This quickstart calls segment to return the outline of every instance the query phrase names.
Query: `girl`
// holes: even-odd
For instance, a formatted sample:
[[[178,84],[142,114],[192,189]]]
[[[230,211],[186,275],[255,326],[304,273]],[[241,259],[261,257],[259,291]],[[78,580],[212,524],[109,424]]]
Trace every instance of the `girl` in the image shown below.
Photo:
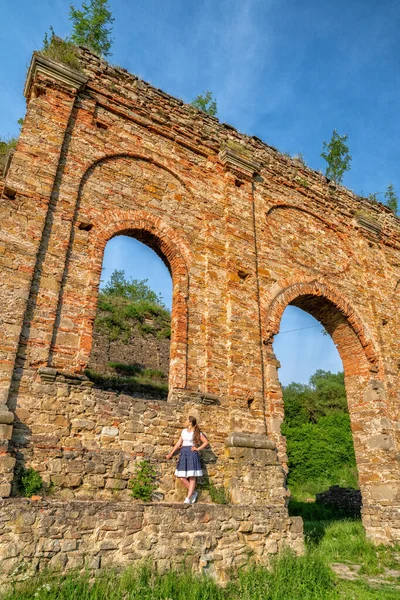
[[[195,490],[196,484],[196,477],[202,476],[203,472],[201,467],[200,458],[198,453],[208,445],[208,439],[201,433],[195,417],[189,416],[187,420],[187,427],[183,429],[180,438],[166,458],[170,459],[178,448],[181,448],[180,455],[175,473],[182,483],[188,489],[187,496],[184,501],[184,504],[194,504],[197,498],[198,494]]]

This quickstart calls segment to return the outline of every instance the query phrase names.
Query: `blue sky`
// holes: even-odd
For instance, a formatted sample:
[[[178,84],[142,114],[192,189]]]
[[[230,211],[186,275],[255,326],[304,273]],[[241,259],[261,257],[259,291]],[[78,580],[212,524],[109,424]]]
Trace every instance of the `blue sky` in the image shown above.
[[[188,102],[206,89],[211,89],[217,101],[219,120],[232,124],[240,131],[257,136],[284,152],[301,153],[312,168],[325,170],[320,154],[323,140],[329,140],[334,129],[349,136],[349,145],[353,159],[351,171],[344,176],[344,184],[359,194],[383,193],[390,181],[400,191],[399,163],[400,95],[399,63],[400,59],[400,0],[302,0],[134,0],[110,0],[110,6],[115,18],[111,62],[122,66],[154,85]],[[37,2],[0,0],[2,60],[0,64],[0,134],[4,136],[18,134],[17,120],[24,114],[23,86],[32,51],[41,47],[45,31],[52,25],[57,35],[65,36],[71,31],[66,0],[41,0]],[[341,363],[331,340],[320,335],[320,327],[316,327],[278,335],[275,348],[282,365],[280,376],[283,383],[293,380],[306,381],[316,368],[341,369]],[[157,271],[158,260],[140,245],[120,238],[113,241],[107,248],[105,260],[105,277],[115,268],[123,268],[131,276],[149,279],[150,284],[164,295],[167,303],[170,286],[164,270]],[[291,306],[285,313],[280,331],[311,327],[315,321]]]

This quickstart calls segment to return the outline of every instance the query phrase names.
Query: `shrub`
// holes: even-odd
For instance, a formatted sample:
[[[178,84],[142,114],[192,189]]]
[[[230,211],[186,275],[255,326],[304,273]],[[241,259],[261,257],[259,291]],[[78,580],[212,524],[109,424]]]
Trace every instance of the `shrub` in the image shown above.
[[[157,487],[156,480],[157,473],[148,460],[143,460],[136,465],[134,475],[130,480],[128,486],[131,490],[131,496],[142,501],[147,502],[151,500],[153,493]]]
[[[22,468],[20,471],[20,483],[21,491],[24,497],[30,497],[38,493],[42,489],[43,485],[43,481],[41,475],[35,469],[31,468],[26,469]]]
[[[77,47],[70,41],[64,40],[54,35],[54,31],[50,27],[50,40],[46,32],[43,42],[43,48],[38,52],[42,55],[62,63],[77,71],[83,71],[77,54]]]
[[[213,502],[217,504],[229,504],[229,499],[227,495],[227,493],[224,487],[222,486],[215,486],[213,482],[209,482],[208,487],[209,494],[212,501]]]

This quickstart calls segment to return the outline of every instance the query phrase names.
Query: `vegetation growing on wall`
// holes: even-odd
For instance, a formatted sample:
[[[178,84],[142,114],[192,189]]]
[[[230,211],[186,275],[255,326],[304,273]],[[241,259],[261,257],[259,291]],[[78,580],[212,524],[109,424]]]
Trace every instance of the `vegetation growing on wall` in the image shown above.
[[[190,103],[197,108],[208,114],[212,116],[216,116],[217,112],[217,104],[215,100],[212,96],[212,92],[208,90],[202,93],[204,94],[200,94]]]
[[[347,145],[348,135],[346,134],[342,136],[334,129],[330,142],[323,142],[323,150],[320,156],[327,162],[326,177],[337,183],[342,183],[344,173],[349,170],[352,159]]]
[[[71,41],[62,39],[58,37],[54,34],[54,30],[50,26],[50,35],[46,33],[43,42],[43,47],[39,52],[44,56],[62,63],[75,70],[82,71],[82,68],[77,53],[77,48]]]

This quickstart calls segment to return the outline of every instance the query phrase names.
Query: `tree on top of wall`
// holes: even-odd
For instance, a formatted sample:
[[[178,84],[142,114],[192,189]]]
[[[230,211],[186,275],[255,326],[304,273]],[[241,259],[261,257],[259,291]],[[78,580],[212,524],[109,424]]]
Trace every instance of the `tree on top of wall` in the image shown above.
[[[395,215],[397,215],[398,209],[398,196],[392,183],[389,183],[389,184],[385,193],[385,195],[386,205],[392,210]]]
[[[342,183],[344,173],[349,170],[352,159],[348,147],[346,143],[348,138],[347,134],[340,136],[336,130],[334,130],[330,142],[323,142],[323,151],[320,156],[327,162],[326,175],[327,179],[331,179],[336,183]]]
[[[217,102],[213,99],[211,91],[208,90],[202,93],[204,94],[200,94],[190,103],[194,106],[198,108],[204,112],[212,116],[216,116],[217,112]]]
[[[82,2],[82,10],[76,9],[72,4],[70,7],[70,19],[74,25],[70,39],[74,44],[87,46],[101,56],[105,57],[110,55],[110,48],[112,43],[111,32],[114,19],[108,5],[108,0],[89,0],[89,2]]]

